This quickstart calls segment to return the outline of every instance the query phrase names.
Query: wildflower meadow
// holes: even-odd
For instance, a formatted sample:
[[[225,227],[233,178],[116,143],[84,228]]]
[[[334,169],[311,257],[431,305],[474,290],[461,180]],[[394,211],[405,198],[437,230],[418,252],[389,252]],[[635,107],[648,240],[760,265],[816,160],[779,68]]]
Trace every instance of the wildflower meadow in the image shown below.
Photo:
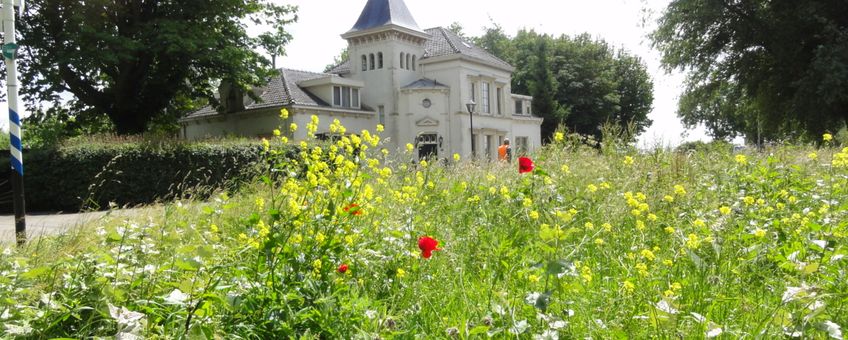
[[[819,144],[734,152],[729,148],[711,147],[685,152],[657,150],[643,153],[611,137],[591,147],[559,132],[549,145],[510,163],[465,160],[457,154],[444,161],[415,161],[411,149],[387,152],[377,130],[351,133],[334,121],[329,128],[343,137],[331,142],[290,142],[282,130],[264,145],[272,164],[261,178],[237,192],[220,192],[208,201],[180,201],[162,206],[157,214],[137,218],[105,220],[56,237],[38,239],[23,248],[0,244],[0,338],[19,339],[115,337],[119,339],[166,338],[268,339],[273,338],[338,339],[446,338],[451,339],[510,338],[560,339],[583,338],[842,338],[842,326],[848,326],[848,246],[848,148],[842,150],[826,137]],[[314,133],[321,122],[316,118],[304,128]]]

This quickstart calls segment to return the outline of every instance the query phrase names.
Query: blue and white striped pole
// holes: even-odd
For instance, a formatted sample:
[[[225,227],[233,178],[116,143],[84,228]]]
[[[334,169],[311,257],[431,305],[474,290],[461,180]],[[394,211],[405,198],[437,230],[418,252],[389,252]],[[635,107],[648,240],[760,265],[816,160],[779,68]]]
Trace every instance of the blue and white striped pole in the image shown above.
[[[24,173],[22,153],[21,132],[21,121],[18,108],[18,82],[16,56],[17,48],[15,32],[14,7],[20,7],[23,12],[23,0],[2,0],[2,20],[4,35],[4,42],[2,49],[7,71],[7,93],[9,112],[9,122],[10,144],[12,176],[11,180],[13,189],[13,200],[15,215],[15,221],[16,237],[18,245],[22,245],[27,241],[25,215],[25,209],[23,177]]]

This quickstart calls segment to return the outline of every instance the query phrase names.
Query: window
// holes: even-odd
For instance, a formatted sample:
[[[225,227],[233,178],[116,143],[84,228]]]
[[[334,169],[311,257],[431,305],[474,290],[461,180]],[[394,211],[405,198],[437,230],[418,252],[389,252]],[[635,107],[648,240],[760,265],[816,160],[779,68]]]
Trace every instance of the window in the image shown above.
[[[402,51],[400,54],[400,68],[403,69],[404,69],[405,54]]]
[[[383,69],[384,65],[383,53],[381,52],[380,51],[377,55],[377,65],[379,69]]]
[[[373,53],[369,55],[369,58],[370,70],[374,70],[375,68],[375,57]]]
[[[360,89],[343,86],[333,86],[333,105],[337,107],[354,108],[360,108]]]
[[[523,114],[523,101],[519,100],[515,100],[515,114]]]
[[[341,106],[341,87],[335,86],[334,87],[333,92],[334,90],[333,99],[333,105],[336,106]]]
[[[470,83],[471,99],[471,100],[476,102],[476,83],[472,82]]]
[[[530,115],[531,113],[531,105],[529,103],[525,103],[525,114]]]
[[[412,55],[408,54],[406,56],[406,69],[409,70],[411,66],[410,67],[411,61],[411,56]]]
[[[366,55],[362,55],[362,59],[361,66],[362,71],[367,71],[367,57]]]
[[[499,87],[496,90],[496,112],[499,116],[503,114],[501,106],[503,89]]]
[[[515,140],[515,145],[517,152],[518,155],[522,155],[527,153],[529,151],[528,148],[528,137],[524,136],[525,137],[516,137]]]
[[[413,55],[412,60],[412,70],[415,71],[416,69],[416,57],[418,56]]]
[[[359,99],[359,89],[353,88],[351,91],[352,93],[351,97],[352,107],[358,107],[360,106]]]
[[[491,160],[493,159],[493,154],[492,150],[493,146],[493,135],[486,135],[486,139],[485,152],[486,157]]]
[[[378,116],[379,124],[385,126],[385,122],[386,118],[385,113],[385,107],[382,105],[381,104],[378,108]]]
[[[484,113],[491,113],[490,108],[490,84],[485,82],[481,84],[481,112]]]

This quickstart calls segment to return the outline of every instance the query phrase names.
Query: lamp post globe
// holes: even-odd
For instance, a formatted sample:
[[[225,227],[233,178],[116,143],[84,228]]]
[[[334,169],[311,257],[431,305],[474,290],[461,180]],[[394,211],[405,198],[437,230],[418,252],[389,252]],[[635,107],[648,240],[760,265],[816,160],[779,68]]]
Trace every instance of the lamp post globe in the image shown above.
[[[476,155],[475,150],[475,143],[473,129],[473,115],[476,105],[476,104],[473,100],[469,100],[469,101],[466,105],[469,115],[470,134],[471,140],[471,154],[473,159]]]

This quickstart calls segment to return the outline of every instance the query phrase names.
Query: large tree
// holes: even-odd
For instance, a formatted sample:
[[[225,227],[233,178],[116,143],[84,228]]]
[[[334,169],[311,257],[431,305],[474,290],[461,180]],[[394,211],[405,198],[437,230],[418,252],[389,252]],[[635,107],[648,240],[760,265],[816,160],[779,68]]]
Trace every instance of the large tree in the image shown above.
[[[758,0],[736,1],[673,0],[665,10],[652,37],[654,44],[662,53],[662,62],[668,69],[680,69],[688,72],[686,87],[681,99],[678,113],[688,126],[705,123],[715,137],[724,138],[742,134],[750,139],[772,139],[800,134],[815,135],[838,129],[848,121],[848,3],[844,0],[810,0],[780,1]]]
[[[24,95],[32,102],[58,101],[65,92],[73,94],[72,106],[81,111],[109,116],[119,134],[130,134],[144,131],[151,119],[184,105],[187,98],[213,97],[215,82],[223,79],[244,89],[252,85],[262,83],[273,71],[268,60],[255,50],[260,43],[271,49],[273,56],[282,53],[282,45],[271,41],[276,37],[286,37],[283,26],[295,20],[296,7],[274,4],[265,0],[183,0],[171,1],[149,0],[124,1],[32,0],[27,3],[26,13],[20,17],[22,78],[25,84]],[[271,27],[274,33],[266,36],[264,41],[248,37],[247,22]]]
[[[633,128],[631,138],[644,131],[652,122],[648,117],[653,101],[653,85],[644,63],[639,58],[621,50],[616,51],[603,41],[585,34],[572,37],[564,35],[557,37],[539,34],[532,30],[520,30],[515,37],[508,37],[499,25],[484,29],[484,35],[475,39],[476,44],[512,64],[516,68],[512,78],[512,91],[516,93],[532,94],[534,98],[534,113],[546,119],[542,129],[542,139],[550,139],[558,125],[562,125],[575,132],[600,138],[602,125],[609,123],[618,125],[624,128]]]

